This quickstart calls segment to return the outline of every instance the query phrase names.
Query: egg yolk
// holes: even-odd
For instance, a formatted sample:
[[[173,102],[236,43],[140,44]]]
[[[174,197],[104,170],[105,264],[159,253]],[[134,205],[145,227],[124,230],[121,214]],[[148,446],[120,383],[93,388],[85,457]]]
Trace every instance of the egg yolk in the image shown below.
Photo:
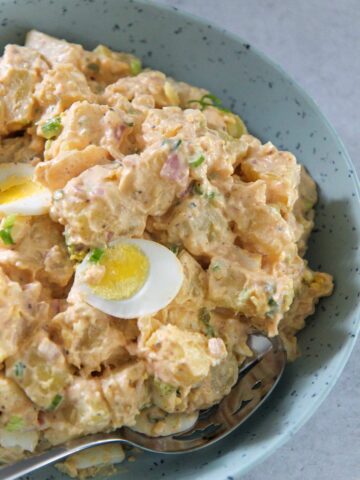
[[[149,274],[149,260],[137,245],[122,243],[107,248],[98,264],[105,268],[105,272],[100,281],[91,287],[95,294],[107,300],[124,300],[130,298],[140,290],[144,284]]]
[[[29,177],[20,177],[15,175],[9,177],[4,181],[0,183],[0,204],[7,204],[15,201],[25,197],[29,197],[38,193],[39,193],[45,189],[39,184],[35,182]]]

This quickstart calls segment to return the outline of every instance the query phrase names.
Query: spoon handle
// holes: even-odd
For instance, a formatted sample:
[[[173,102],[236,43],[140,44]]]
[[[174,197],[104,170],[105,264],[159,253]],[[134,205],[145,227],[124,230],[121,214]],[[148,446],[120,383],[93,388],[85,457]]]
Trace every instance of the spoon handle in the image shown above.
[[[38,469],[61,460],[73,454],[78,453],[92,447],[112,443],[130,443],[116,435],[110,435],[106,436],[102,435],[93,435],[68,442],[67,444],[52,448],[52,449],[19,461],[14,464],[0,468],[0,480],[15,480],[22,476],[33,472]]]

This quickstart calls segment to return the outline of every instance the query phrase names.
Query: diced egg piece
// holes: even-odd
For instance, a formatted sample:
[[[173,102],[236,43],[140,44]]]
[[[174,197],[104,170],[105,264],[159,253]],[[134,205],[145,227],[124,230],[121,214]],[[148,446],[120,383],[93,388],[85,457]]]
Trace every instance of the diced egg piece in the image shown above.
[[[124,461],[125,457],[123,449],[121,445],[115,444],[103,445],[105,446],[94,447],[73,455],[67,459],[65,463],[77,470],[81,470],[93,467],[98,467],[103,465],[114,464],[120,463]]]
[[[177,257],[169,249],[158,243],[149,240],[139,239],[123,238],[108,245],[105,249],[101,250],[101,256],[95,254],[100,252],[99,248],[89,253],[78,267],[76,274],[76,284],[85,301],[92,306],[108,314],[119,318],[128,319],[152,314],[162,309],[172,301],[180,290],[183,280],[183,271],[182,266]]]
[[[51,200],[51,195],[50,191],[38,183],[34,179],[34,167],[28,164],[14,163],[4,163],[0,165],[0,213],[7,215],[11,214],[32,215],[41,215],[48,212]]]
[[[137,417],[136,419],[136,423],[131,429],[149,436],[154,437],[173,435],[190,430],[194,425],[198,419],[198,412],[188,413],[168,413],[155,406],[143,409]]]
[[[22,450],[32,452],[34,451],[38,443],[39,439],[39,432],[34,430],[25,432],[15,431],[0,430],[0,445],[5,448],[20,447]]]

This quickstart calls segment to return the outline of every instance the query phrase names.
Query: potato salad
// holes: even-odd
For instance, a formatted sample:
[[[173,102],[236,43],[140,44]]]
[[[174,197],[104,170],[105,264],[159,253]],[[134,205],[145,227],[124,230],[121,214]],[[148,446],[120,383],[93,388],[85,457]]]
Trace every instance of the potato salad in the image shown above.
[[[239,367],[252,353],[246,340],[253,331],[281,337],[291,362],[298,354],[296,335],[320,298],[330,294],[333,287],[331,275],[311,270],[303,257],[313,225],[317,193],[314,181],[290,152],[278,150],[270,141],[264,144],[249,133],[243,121],[210,92],[170,78],[161,72],[143,67],[138,57],[100,45],[92,51],[36,31],[29,31],[24,46],[6,45],[0,66],[0,463],[9,463],[77,437],[127,427],[151,436],[168,435],[189,428],[196,420],[199,411],[219,402],[237,381]],[[88,455],[80,454],[58,467],[71,476],[100,473],[125,457],[120,445]]]

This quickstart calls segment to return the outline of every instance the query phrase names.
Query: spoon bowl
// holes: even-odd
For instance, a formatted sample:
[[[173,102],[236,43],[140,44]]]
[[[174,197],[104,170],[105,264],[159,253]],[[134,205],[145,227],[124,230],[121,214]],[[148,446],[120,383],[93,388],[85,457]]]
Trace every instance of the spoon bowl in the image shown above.
[[[0,480],[14,480],[23,475],[31,473],[40,468],[61,460],[71,455],[93,447],[114,443],[120,443],[139,448],[146,451],[167,454],[178,454],[202,449],[220,440],[230,433],[252,415],[271,393],[282,375],[286,362],[286,354],[279,336],[270,339],[258,333],[249,336],[249,346],[255,354],[241,366],[237,382],[229,393],[220,403],[200,412],[198,419],[190,429],[172,435],[160,437],[150,437],[125,427],[113,433],[92,435],[70,441],[65,444],[0,469]]]

